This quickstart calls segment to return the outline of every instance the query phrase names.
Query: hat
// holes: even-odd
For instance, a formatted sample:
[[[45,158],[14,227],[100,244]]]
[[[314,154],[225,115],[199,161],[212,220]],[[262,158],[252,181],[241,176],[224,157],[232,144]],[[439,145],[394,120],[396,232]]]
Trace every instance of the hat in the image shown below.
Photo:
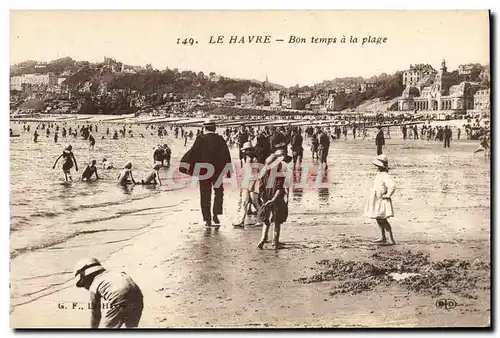
[[[242,147],[241,150],[245,150],[253,148],[252,147],[251,142],[245,142]]]
[[[280,162],[284,161],[288,164],[290,162],[292,158],[290,156],[286,155],[285,151],[282,149],[278,149],[267,158],[265,162],[266,170],[269,170],[273,168],[279,164]]]
[[[277,155],[276,152],[266,158],[265,163],[266,170],[269,170],[277,166],[285,157],[284,155]]]
[[[106,270],[101,266],[101,263],[95,258],[84,258],[77,263],[74,270],[74,275],[79,277],[76,283],[76,287],[83,287],[83,281],[84,277],[87,277],[92,274]]]
[[[204,127],[211,126],[215,126],[215,121],[211,119],[206,119],[203,124]]]
[[[388,160],[387,155],[383,154],[379,154],[376,159],[371,163],[375,165],[375,166],[383,168],[387,168],[388,170]]]

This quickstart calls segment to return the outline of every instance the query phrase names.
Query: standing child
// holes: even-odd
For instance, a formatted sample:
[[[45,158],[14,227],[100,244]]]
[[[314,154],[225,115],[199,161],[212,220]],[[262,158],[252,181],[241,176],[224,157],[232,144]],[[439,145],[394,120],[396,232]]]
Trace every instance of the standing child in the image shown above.
[[[245,200],[243,206],[243,215],[241,221],[238,223],[232,225],[235,227],[244,227],[246,218],[250,213],[252,206],[258,211],[260,207],[259,196],[259,187],[260,179],[255,180],[249,180],[247,187],[242,187],[242,189],[245,193]],[[246,142],[241,149],[250,160],[249,163],[258,163],[256,149],[252,146],[250,142]],[[259,168],[251,167],[251,173],[252,177],[256,177],[259,173]],[[262,224],[259,219],[256,226],[261,226]]]
[[[385,245],[392,245],[396,244],[393,235],[391,226],[387,219],[394,216],[393,206],[391,198],[395,191],[396,187],[395,183],[388,172],[388,160],[386,155],[379,155],[372,163],[377,167],[378,171],[374,181],[374,184],[365,208],[365,215],[377,221],[381,234],[381,238],[375,241],[375,243]],[[389,242],[387,242],[386,231],[389,233]]]
[[[72,181],[72,179],[70,171],[73,166],[75,166],[76,170],[77,171],[78,171],[78,167],[76,159],[72,151],[72,146],[70,145],[66,147],[66,148],[63,152],[56,160],[53,166],[53,170],[55,167],[60,158],[62,157],[64,161],[62,169],[63,169],[63,173],[65,174],[65,178],[66,182],[71,181]]]
[[[288,193],[285,187],[285,178],[283,174],[286,170],[285,163],[289,163],[293,159],[289,156],[286,157],[284,149],[278,149],[266,159],[266,173],[262,182],[262,196],[264,203],[259,212],[260,218],[264,224],[261,239],[258,244],[258,248],[262,249],[268,237],[268,233],[270,226],[270,222],[274,223],[274,230],[272,244],[276,250],[282,248],[283,244],[279,242],[281,225],[287,220],[288,212]],[[277,166],[277,171],[271,170]],[[275,173],[277,177],[272,177]],[[272,214],[271,220],[269,218]]]

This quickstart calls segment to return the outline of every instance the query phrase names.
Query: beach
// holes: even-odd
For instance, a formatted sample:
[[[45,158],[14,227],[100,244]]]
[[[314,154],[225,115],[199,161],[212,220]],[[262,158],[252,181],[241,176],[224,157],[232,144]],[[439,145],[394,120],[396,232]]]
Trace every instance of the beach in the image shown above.
[[[89,291],[76,288],[72,273],[74,265],[81,257],[96,256],[106,269],[126,271],[143,290],[145,307],[139,328],[237,327],[242,328],[338,327],[441,327],[490,325],[490,162],[481,154],[472,155],[479,142],[453,139],[450,148],[444,148],[440,141],[402,140],[398,127],[393,129],[384,149],[389,158],[392,175],[397,184],[394,200],[395,216],[391,221],[397,245],[384,248],[371,243],[379,234],[376,222],[363,216],[363,209],[376,172],[371,162],[376,154],[373,138],[340,140],[331,141],[324,188],[305,187],[291,190],[288,221],[282,226],[283,250],[273,250],[269,244],[262,251],[256,248],[262,228],[248,226],[243,229],[233,228],[242,215],[242,194],[238,186],[224,190],[224,211],[219,229],[205,229],[200,212],[198,188],[190,186],[177,190],[161,187],[155,189],[139,186],[127,191],[117,187],[115,181],[120,170],[127,161],[134,163],[134,175],[138,180],[151,171],[153,147],[167,142],[172,150],[172,168],[176,166],[193,141],[184,147],[184,139],[168,136],[161,139],[154,135],[138,138],[145,126],[133,126],[134,138],[100,140],[105,130],[100,124],[95,150],[89,150],[87,142],[79,138],[60,139],[58,144],[41,132],[40,143],[35,145],[19,124],[13,124],[14,131],[22,136],[11,140],[11,326],[17,328],[45,327],[80,328],[90,326]],[[91,159],[110,158],[117,169],[99,172],[103,182],[62,184],[63,175],[60,169],[52,170],[52,164],[66,144],[72,144],[80,169]],[[305,138],[303,167],[311,168],[310,177],[314,181],[317,164],[311,162],[309,140]],[[442,299],[455,301],[456,306],[447,309],[435,305]],[[238,162],[238,149],[231,148],[232,162]],[[404,272],[416,275],[397,280]],[[189,181],[190,177],[180,175],[179,179]],[[168,175],[163,168],[159,175]]]

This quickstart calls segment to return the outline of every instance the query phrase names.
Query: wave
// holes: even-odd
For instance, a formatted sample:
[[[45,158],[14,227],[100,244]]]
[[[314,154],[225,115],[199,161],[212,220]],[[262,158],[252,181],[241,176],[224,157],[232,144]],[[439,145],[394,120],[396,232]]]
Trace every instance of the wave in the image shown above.
[[[44,249],[46,249],[65,242],[69,240],[82,235],[86,235],[104,232],[118,231],[131,230],[139,230],[145,227],[139,228],[125,229],[121,228],[105,229],[85,230],[79,230],[72,233],[62,238],[52,240],[45,243],[20,248],[13,250],[10,254],[10,258],[12,259],[24,253]],[[117,212],[117,213],[111,216],[83,220],[72,222],[72,224],[86,224],[105,221],[122,217],[132,214],[150,210],[164,209],[174,207],[179,205],[184,202],[180,202],[172,205],[156,207],[150,207]],[[146,227],[150,225],[144,226]]]
[[[173,205],[160,207],[151,207],[139,209],[135,209],[124,211],[120,211],[115,214],[115,215],[97,218],[83,220],[72,222],[72,224],[85,224],[104,221],[119,218],[128,215],[141,212],[144,211],[154,210],[173,207],[179,204],[177,204]]]
[[[100,232],[109,231],[106,229],[102,229],[100,230],[87,230],[77,231],[61,239],[56,240],[42,244],[34,245],[13,250],[10,254],[10,258],[12,259],[26,252],[38,250],[50,247],[59,244],[63,243],[68,240],[76,237],[81,235],[98,233]]]
[[[151,191],[150,193],[130,198],[123,200],[111,201],[103,202],[92,204],[86,204],[88,205],[83,204],[78,206],[69,207],[60,211],[38,211],[33,213],[28,217],[34,218],[32,217],[51,218],[55,217],[68,213],[66,212],[71,212],[88,209],[101,208],[109,207],[114,206],[121,205],[136,201],[145,199],[157,194],[161,193],[161,191]]]

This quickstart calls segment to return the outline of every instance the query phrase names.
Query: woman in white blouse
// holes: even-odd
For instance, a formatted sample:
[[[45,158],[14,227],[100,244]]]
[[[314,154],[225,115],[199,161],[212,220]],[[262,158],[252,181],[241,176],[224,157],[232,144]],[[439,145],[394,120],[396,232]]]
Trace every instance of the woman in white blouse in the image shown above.
[[[389,245],[396,245],[393,235],[391,226],[387,219],[394,216],[394,212],[391,198],[395,191],[396,187],[395,183],[388,172],[388,160],[386,155],[381,154],[372,163],[378,168],[378,173],[374,180],[374,184],[369,196],[365,209],[365,215],[377,221],[382,237],[374,242],[378,244]],[[389,236],[389,241],[387,243],[386,230]]]

